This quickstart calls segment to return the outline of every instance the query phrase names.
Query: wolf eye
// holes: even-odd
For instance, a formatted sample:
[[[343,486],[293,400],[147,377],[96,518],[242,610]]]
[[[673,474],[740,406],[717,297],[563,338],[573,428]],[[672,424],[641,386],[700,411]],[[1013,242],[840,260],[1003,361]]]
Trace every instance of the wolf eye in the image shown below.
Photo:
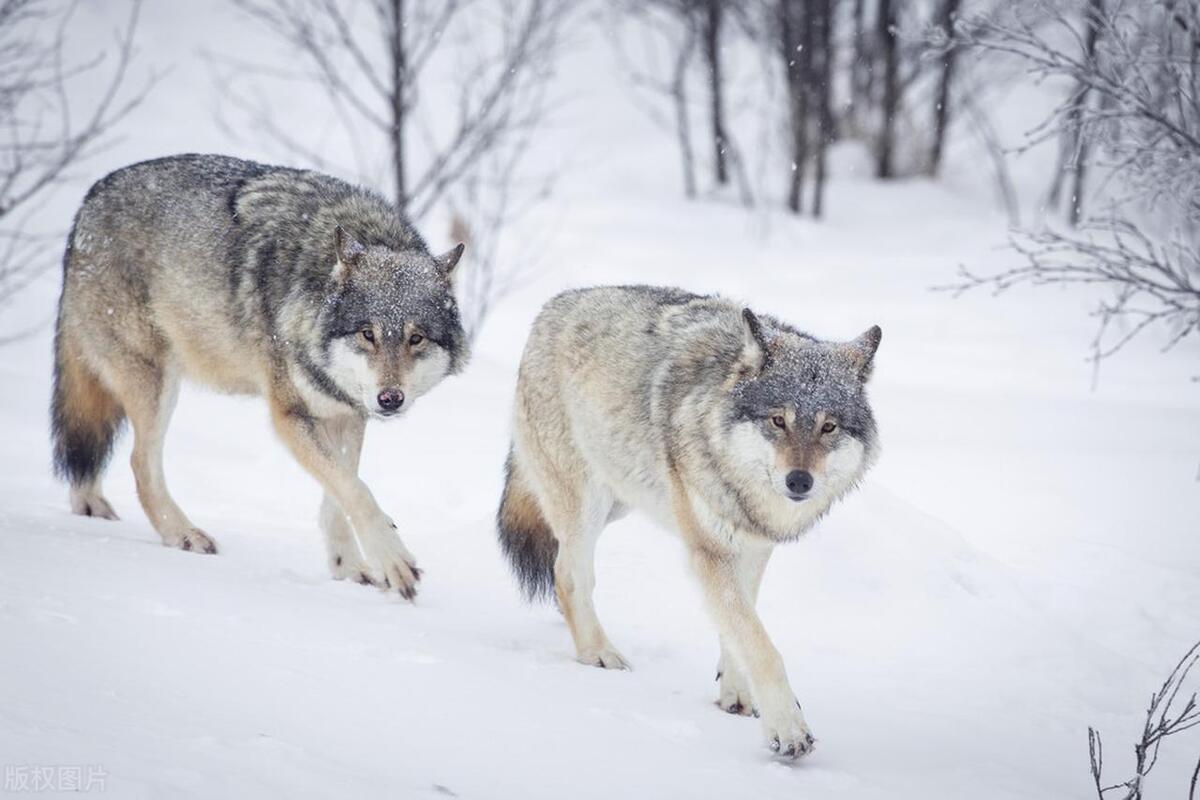
[[[410,336],[408,341],[409,345],[414,346],[418,345],[423,341],[425,337],[419,333],[415,333]]]
[[[786,428],[786,422],[783,416],[776,415],[772,417],[772,423],[777,427],[781,429]]]
[[[831,433],[837,428],[837,424],[833,422],[825,422],[820,431],[825,434]]]
[[[359,333],[362,338],[369,343],[375,343],[375,336],[373,330],[370,328],[363,328]]]

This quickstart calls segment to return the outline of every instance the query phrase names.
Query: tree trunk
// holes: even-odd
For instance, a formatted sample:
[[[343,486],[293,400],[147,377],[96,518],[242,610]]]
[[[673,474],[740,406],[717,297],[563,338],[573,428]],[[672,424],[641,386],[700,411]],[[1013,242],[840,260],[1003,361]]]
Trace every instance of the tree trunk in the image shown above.
[[[954,24],[956,20],[961,0],[945,0],[939,22],[948,45],[943,57],[943,66],[939,81],[934,112],[934,136],[930,155],[929,174],[934,177],[938,174],[942,158],[946,133],[949,122],[949,110],[950,94],[957,50],[954,40]]]
[[[1081,157],[1086,152],[1080,128],[1082,112],[1088,101],[1089,89],[1083,82],[1078,82],[1075,89],[1076,93],[1066,114],[1060,138],[1058,162],[1048,193],[1047,206],[1054,209],[1059,208],[1064,180],[1070,171],[1074,183],[1072,196],[1067,209],[1068,220],[1073,227],[1079,220],[1085,169],[1079,167]],[[1084,14],[1085,34],[1085,61],[1090,62],[1094,57],[1098,36],[1098,25],[1104,11],[1102,0],[1090,0]]]
[[[1082,110],[1089,101],[1088,93],[1086,87],[1081,87],[1077,101],[1075,124],[1075,132],[1076,140],[1072,196],[1068,214],[1069,224],[1073,227],[1077,226],[1082,214],[1086,172],[1089,155],[1089,142],[1080,127],[1080,121]],[[1088,65],[1094,62],[1101,22],[1105,13],[1103,0],[1090,0],[1086,16],[1086,38],[1085,45]]]
[[[409,201],[407,190],[404,147],[407,85],[408,81],[407,56],[404,35],[405,14],[404,9],[404,0],[390,0],[389,11],[390,23],[387,42],[391,63],[391,120],[390,143],[394,176],[395,203],[401,214],[406,214]]]
[[[787,205],[792,212],[798,214],[802,211],[802,191],[808,157],[807,129],[808,125],[808,94],[806,83],[808,76],[807,66],[811,51],[804,39],[808,24],[804,5],[806,0],[779,0],[781,51],[784,63],[788,94],[792,160]]]
[[[895,118],[899,104],[899,96],[896,29],[898,21],[898,16],[896,6],[899,0],[879,0],[878,15],[878,26],[879,40],[882,46],[884,60],[882,115],[881,131],[877,144],[877,157],[876,176],[881,179],[891,178],[894,174],[893,156],[894,152]]]
[[[686,76],[695,44],[695,28],[689,24],[684,39],[680,46],[674,66],[671,85],[671,94],[675,109],[675,120],[682,164],[685,196],[690,200],[696,197],[696,182],[694,153],[691,139],[688,113]]]
[[[854,0],[852,16],[853,22],[853,55],[850,78],[850,99],[851,104],[849,118],[854,129],[861,130],[864,124],[863,115],[869,106],[868,75],[870,69],[869,48],[865,26],[865,0]]]
[[[724,115],[723,96],[723,79],[721,67],[720,52],[721,29],[724,0],[706,0],[704,27],[704,47],[708,70],[711,106],[710,110],[711,118],[715,178],[718,185],[726,185],[729,179],[726,155],[727,139]]]
[[[827,162],[827,149],[834,137],[831,97],[835,62],[833,47],[834,10],[832,0],[816,0],[810,3],[810,9],[816,11],[815,29],[816,54],[819,60],[813,75],[817,94],[818,136],[816,156],[816,170],[813,205],[813,216],[819,218],[823,215]]]

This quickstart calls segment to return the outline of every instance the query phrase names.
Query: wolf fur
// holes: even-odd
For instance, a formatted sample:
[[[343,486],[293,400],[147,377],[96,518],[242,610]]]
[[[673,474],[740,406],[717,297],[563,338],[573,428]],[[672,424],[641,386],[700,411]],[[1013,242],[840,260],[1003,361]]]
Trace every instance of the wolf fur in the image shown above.
[[[753,607],[772,547],[798,538],[860,480],[878,452],[876,427],[864,389],[882,332],[875,326],[850,343],[825,342],[722,299],[655,287],[613,287],[570,291],[548,302],[535,321],[521,361],[515,400],[513,440],[498,517],[499,539],[528,597],[535,598],[553,591],[570,629],[580,662],[607,668],[629,667],[600,624],[592,604],[594,546],[606,523],[634,507],[682,535],[720,635],[719,705],[729,713],[759,714],[768,745],[792,758],[808,752],[814,741],[785,674],[783,663]]]
[[[224,392],[264,396],[277,434],[326,491],[320,517],[335,578],[350,577],[413,597],[419,576],[415,561],[356,471],[366,419],[396,416],[442,379],[462,368],[468,352],[450,280],[463,246],[435,257],[415,230],[382,197],[321,174],[211,155],[183,155],[136,164],[108,175],[92,187],[79,210],[68,241],[54,347],[54,383],[51,412],[56,470],[70,485],[71,508],[76,513],[116,519],[101,490],[101,478],[119,428],[127,418],[135,431],[132,461],[140,503],[167,546],[216,553],[216,542],[192,523],[168,494],[162,467],[163,440],[181,380],[186,377]]]

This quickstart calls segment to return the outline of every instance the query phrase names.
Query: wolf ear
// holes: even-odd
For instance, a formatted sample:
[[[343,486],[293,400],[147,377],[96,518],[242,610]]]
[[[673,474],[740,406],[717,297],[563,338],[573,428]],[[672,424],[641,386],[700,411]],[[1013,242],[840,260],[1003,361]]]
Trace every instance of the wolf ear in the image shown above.
[[[743,324],[743,339],[741,352],[734,367],[735,373],[735,380],[748,380],[758,377],[766,367],[768,351],[767,345],[760,321],[749,308],[744,308],[741,315]]]
[[[451,277],[465,249],[465,244],[461,242],[447,252],[435,258],[443,272],[447,277]]]
[[[873,359],[881,340],[882,332],[879,326],[875,325],[854,340],[844,345],[844,350],[853,366],[858,372],[864,382],[870,378],[873,365]]]
[[[333,272],[334,279],[339,282],[344,282],[351,270],[365,251],[365,247],[344,230],[341,225],[336,225],[335,230],[335,244],[336,262]]]

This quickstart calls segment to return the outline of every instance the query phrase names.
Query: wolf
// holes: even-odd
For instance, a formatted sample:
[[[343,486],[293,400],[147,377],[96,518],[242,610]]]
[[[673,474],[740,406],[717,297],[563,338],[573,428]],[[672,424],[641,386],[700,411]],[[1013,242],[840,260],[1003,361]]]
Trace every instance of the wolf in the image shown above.
[[[512,441],[497,520],[501,545],[530,600],[553,593],[569,627],[580,663],[621,670],[630,664],[611,643],[593,608],[593,552],[598,537],[607,524],[635,507],[682,536],[720,638],[718,706],[731,713],[759,715],[768,747],[792,759],[808,753],[815,742],[786,676],[784,664],[754,609],[760,583],[774,545],[798,539],[860,480],[879,452],[877,430],[865,390],[882,332],[877,325],[849,343],[821,341],[774,318],[760,315],[719,297],[697,295],[673,288],[634,286],[572,290],[548,301],[533,324],[520,364],[515,397]]]
[[[70,506],[76,514],[116,519],[100,483],[116,434],[127,418],[133,427],[132,465],[140,502],[165,545],[202,553],[216,553],[216,541],[196,526],[170,496],[163,471],[163,441],[182,379],[187,378],[223,392],[264,396],[275,432],[325,491],[319,517],[334,578],[350,578],[413,598],[421,573],[395,528],[357,472],[366,421],[399,417],[446,376],[460,371],[469,354],[451,282],[464,245],[435,256],[410,223],[379,195],[316,172],[261,164],[224,156],[187,154],[143,162],[113,172],[92,186],[77,213],[65,253],[55,336],[51,423],[55,471],[70,484]]]

